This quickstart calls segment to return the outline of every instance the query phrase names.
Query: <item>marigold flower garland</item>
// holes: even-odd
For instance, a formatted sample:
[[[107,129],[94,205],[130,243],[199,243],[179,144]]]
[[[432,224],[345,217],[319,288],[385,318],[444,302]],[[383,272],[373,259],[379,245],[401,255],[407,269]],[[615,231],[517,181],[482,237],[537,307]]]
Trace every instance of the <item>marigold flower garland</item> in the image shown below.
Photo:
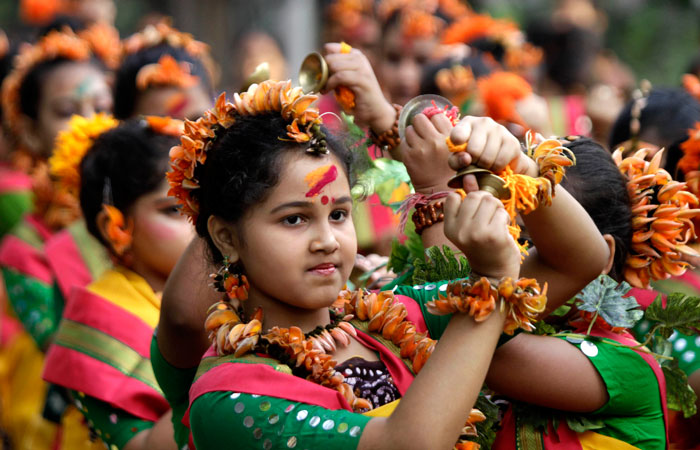
[[[618,149],[613,153],[613,157],[621,172],[628,179],[627,188],[632,207],[632,224],[633,230],[632,245],[625,264],[624,277],[633,287],[646,288],[651,280],[660,280],[683,274],[689,265],[681,259],[683,254],[700,256],[697,252],[686,244],[697,236],[691,219],[700,217],[699,198],[687,190],[687,184],[673,180],[669,173],[660,167],[663,151],[658,151],[650,161],[645,160],[647,150],[643,149],[626,158],[622,159],[622,150]]]
[[[485,277],[481,277],[477,281],[469,280],[461,280],[450,283],[446,289],[446,295],[439,294],[438,299],[425,304],[429,312],[436,315],[444,315],[454,313],[465,313],[473,317],[476,322],[485,321],[497,307],[506,312],[505,333],[511,335],[516,329],[521,328],[527,331],[534,329],[533,323],[537,320],[537,315],[543,312],[546,306],[547,283],[542,290],[536,280],[523,278],[515,281],[508,277],[501,279],[496,286]]]
[[[192,222],[196,222],[199,209],[197,200],[193,197],[192,192],[200,187],[195,175],[195,168],[206,162],[206,153],[213,143],[218,128],[228,128],[234,124],[237,116],[264,114],[278,112],[289,124],[287,128],[287,136],[293,142],[310,144],[307,151],[326,153],[325,138],[320,130],[321,119],[317,108],[310,106],[319,96],[303,93],[300,87],[292,88],[291,81],[269,81],[251,85],[247,92],[234,94],[233,102],[227,101],[224,92],[218,97],[215,107],[208,111],[200,118],[195,121],[186,120],[180,145],[172,148],[170,154],[172,171],[167,174],[170,187],[168,195],[176,197],[182,206],[181,212],[189,217]]]

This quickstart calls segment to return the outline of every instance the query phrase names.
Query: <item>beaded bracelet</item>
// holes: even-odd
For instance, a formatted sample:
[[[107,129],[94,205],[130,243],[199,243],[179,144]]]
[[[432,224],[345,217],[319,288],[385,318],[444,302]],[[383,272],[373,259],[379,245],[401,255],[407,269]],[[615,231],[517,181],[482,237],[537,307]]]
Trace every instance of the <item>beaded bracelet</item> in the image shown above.
[[[455,281],[448,284],[444,295],[439,294],[437,299],[425,304],[429,313],[436,315],[445,315],[458,312],[470,315],[478,322],[486,320],[496,308],[506,312],[506,319],[503,332],[512,335],[515,330],[519,328],[529,331],[534,328],[533,323],[537,320],[537,316],[545,310],[547,299],[546,300],[547,283],[542,290],[535,279],[521,278],[516,281],[507,276],[496,282],[491,282],[487,277],[481,277],[477,280],[469,279]]]
[[[439,222],[444,222],[443,201],[439,201],[435,203],[417,206],[412,216],[412,219],[415,225],[415,230],[418,235],[422,234],[423,230]]]
[[[399,146],[400,142],[400,138],[398,130],[398,120],[403,106],[396,104],[392,104],[393,107],[396,113],[396,118],[391,128],[378,135],[372,130],[370,134],[372,142],[383,151],[390,151]]]

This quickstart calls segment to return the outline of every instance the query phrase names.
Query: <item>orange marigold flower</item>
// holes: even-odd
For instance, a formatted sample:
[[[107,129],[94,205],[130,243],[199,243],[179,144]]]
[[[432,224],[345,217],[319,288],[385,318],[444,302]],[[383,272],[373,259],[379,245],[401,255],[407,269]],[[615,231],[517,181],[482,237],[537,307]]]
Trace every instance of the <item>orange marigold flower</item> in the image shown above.
[[[80,173],[80,163],[93,144],[96,138],[106,131],[118,126],[118,121],[111,116],[103,113],[99,113],[91,118],[87,118],[75,115],[71,118],[67,129],[58,133],[56,144],[52,155],[48,160],[51,175],[57,179],[58,185],[68,193],[77,197],[79,193],[81,180]]]

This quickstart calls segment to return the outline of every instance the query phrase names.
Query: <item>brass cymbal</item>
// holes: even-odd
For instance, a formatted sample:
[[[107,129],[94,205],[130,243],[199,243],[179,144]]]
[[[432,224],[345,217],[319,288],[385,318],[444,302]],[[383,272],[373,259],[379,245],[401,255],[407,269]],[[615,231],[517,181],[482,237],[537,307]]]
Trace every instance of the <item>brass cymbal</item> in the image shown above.
[[[452,105],[448,99],[438,95],[427,94],[415,97],[407,102],[404,106],[398,119],[398,130],[400,139],[404,139],[405,131],[407,127],[411,125],[413,118],[427,108],[433,106],[433,101],[437,107],[444,108],[445,106],[452,107]]]
[[[475,176],[480,189],[481,190],[488,192],[498,199],[504,200],[510,198],[510,191],[505,186],[505,180],[486,169],[474,165],[470,165],[457,172],[455,176],[448,181],[448,186],[455,189],[462,188],[462,178],[466,175],[471,174]]]
[[[246,91],[253,84],[258,84],[270,78],[270,68],[268,62],[261,62],[254,70],[246,79],[243,84],[241,88],[241,92]]]
[[[328,66],[325,60],[321,54],[317,52],[312,52],[306,56],[301,65],[298,77],[299,85],[301,86],[304,93],[319,92],[324,88],[327,82],[329,74]]]

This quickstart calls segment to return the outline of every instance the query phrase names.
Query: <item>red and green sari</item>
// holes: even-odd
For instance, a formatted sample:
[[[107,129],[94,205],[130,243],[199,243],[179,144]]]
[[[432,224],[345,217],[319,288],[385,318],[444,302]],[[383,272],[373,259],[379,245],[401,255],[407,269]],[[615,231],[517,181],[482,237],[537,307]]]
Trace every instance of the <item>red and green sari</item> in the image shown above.
[[[21,219],[24,214],[29,211],[32,205],[32,182],[30,177],[21,171],[15,170],[6,164],[0,164],[0,238],[10,231]]]
[[[160,299],[143,278],[127,269],[117,267],[107,271],[88,287],[75,289],[67,302],[63,317],[47,355],[43,376],[46,381],[66,388],[73,392],[76,404],[106,443],[121,448],[138,432],[149,427],[170,409],[153,374],[150,358],[150,341],[160,313]]]

